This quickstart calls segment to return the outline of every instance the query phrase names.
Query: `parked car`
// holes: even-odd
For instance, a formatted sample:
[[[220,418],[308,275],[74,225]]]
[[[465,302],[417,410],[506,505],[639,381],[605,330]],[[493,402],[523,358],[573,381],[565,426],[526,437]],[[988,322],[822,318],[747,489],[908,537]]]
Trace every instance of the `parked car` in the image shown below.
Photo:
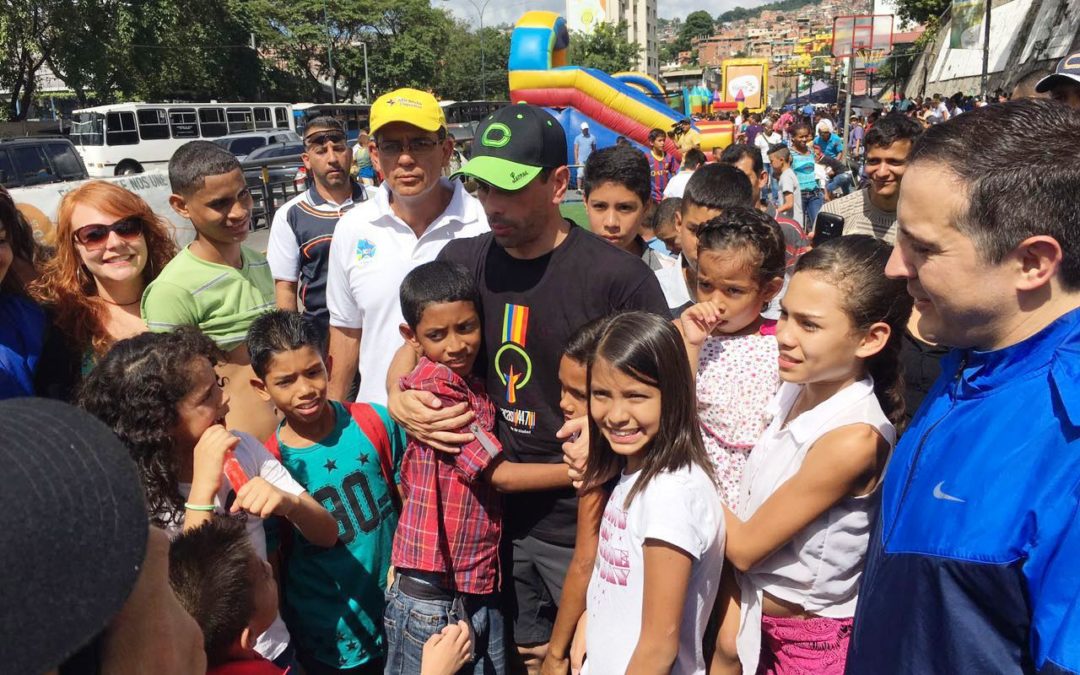
[[[87,171],[80,156],[70,141],[60,136],[41,136],[33,137],[0,139],[0,183],[6,188],[26,187],[88,178]]]
[[[243,159],[244,163],[277,158],[295,158],[288,161],[268,165],[267,169],[270,175],[270,182],[282,182],[290,180],[296,181],[298,189],[306,186],[306,170],[299,156],[304,152],[304,144],[300,141],[295,142],[281,142],[263,146],[254,150]],[[251,179],[262,180],[262,170],[258,167],[247,167],[244,171],[250,183]]]
[[[263,131],[235,133],[215,139],[213,142],[225,148],[242,161],[254,150],[272,144],[294,142],[298,142],[302,140],[296,132],[289,130],[269,130]]]

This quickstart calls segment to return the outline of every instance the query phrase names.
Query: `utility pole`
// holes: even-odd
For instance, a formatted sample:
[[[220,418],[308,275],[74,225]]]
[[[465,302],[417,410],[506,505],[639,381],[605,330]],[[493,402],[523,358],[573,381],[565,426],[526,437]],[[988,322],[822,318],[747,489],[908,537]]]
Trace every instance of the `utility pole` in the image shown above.
[[[330,30],[330,26],[328,18],[328,0],[323,0],[324,10],[324,24],[327,36],[328,44],[328,68],[330,76],[332,103],[336,104],[336,75],[333,66],[333,39]]]
[[[479,2],[476,0],[468,0],[469,4],[473,6],[478,15],[479,21],[480,53],[481,51],[481,79],[482,99],[486,100],[486,71],[484,41],[484,24],[483,17],[487,6],[491,0],[483,0]],[[450,0],[442,0],[446,3]]]
[[[846,96],[843,132],[843,146],[845,153],[849,146],[851,110],[852,104],[852,98],[854,67],[854,49],[847,59],[847,71],[845,80],[846,92]]]
[[[982,59],[982,78],[981,82],[984,101],[989,103],[988,76],[988,68],[991,28],[991,18],[992,0],[984,0],[985,5],[984,14],[984,39]]]
[[[368,72],[368,51],[366,42],[361,43],[363,50],[365,86],[365,103],[370,105],[371,101],[370,96],[370,84]]]

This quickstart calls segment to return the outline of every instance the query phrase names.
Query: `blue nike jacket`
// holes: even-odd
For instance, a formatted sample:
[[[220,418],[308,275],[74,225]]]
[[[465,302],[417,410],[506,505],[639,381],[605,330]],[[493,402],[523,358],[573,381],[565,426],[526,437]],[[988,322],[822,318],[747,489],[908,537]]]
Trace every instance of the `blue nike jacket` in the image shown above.
[[[871,536],[847,664],[848,675],[1041,673],[1080,673],[1080,310],[1074,310],[1022,343],[997,351],[954,350],[944,359],[942,372],[896,449],[885,476],[879,519]]]

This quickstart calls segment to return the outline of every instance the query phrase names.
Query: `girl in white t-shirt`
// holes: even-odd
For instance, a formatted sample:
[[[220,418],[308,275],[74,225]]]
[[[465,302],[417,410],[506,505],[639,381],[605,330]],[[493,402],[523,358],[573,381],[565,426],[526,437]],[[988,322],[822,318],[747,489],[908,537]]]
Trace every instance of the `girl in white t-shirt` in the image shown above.
[[[772,420],[752,451],[744,471],[737,510],[726,512],[728,560],[739,570],[737,598],[727,599],[740,605],[737,622],[725,611],[711,673],[737,672],[752,673],[814,672],[824,675],[842,674],[870,527],[879,502],[878,485],[896,437],[894,425],[904,415],[899,358],[902,336],[913,303],[902,280],[888,279],[883,272],[892,247],[871,237],[856,235],[830,240],[800,258],[784,298],[777,334],[782,385],[770,405]]]
[[[694,383],[680,333],[669,320],[647,312],[631,312],[614,316],[602,329],[588,367],[590,451],[585,476],[586,487],[615,482],[602,517],[596,558],[587,593],[586,659],[583,674],[601,675],[632,672],[668,672],[678,675],[705,674],[701,637],[716,596],[723,559],[724,521],[713,471],[701,440],[694,403]]]
[[[262,520],[274,515],[286,518],[313,544],[330,547],[337,542],[338,525],[335,519],[299,485],[258,440],[248,434],[225,430],[224,419],[229,410],[228,397],[213,367],[225,357],[209,338],[192,328],[182,328],[173,333],[145,333],[116,343],[84,382],[79,404],[107,424],[128,448],[140,470],[151,522],[174,536],[216,517],[232,515],[245,518],[248,535],[259,557],[266,560],[266,539]],[[279,616],[270,628],[258,638],[255,648],[259,654],[283,667],[291,662],[288,631]]]

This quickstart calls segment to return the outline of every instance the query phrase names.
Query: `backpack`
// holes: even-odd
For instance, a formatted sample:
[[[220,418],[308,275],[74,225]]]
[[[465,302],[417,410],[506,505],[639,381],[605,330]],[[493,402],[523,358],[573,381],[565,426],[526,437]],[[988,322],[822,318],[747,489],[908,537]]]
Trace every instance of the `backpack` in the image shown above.
[[[381,472],[388,487],[395,510],[400,513],[402,506],[400,496],[393,478],[394,474],[392,453],[390,439],[382,419],[370,404],[356,402],[344,404],[362,433],[376,449],[378,453]],[[276,432],[264,443],[267,449],[280,463],[281,454]]]

